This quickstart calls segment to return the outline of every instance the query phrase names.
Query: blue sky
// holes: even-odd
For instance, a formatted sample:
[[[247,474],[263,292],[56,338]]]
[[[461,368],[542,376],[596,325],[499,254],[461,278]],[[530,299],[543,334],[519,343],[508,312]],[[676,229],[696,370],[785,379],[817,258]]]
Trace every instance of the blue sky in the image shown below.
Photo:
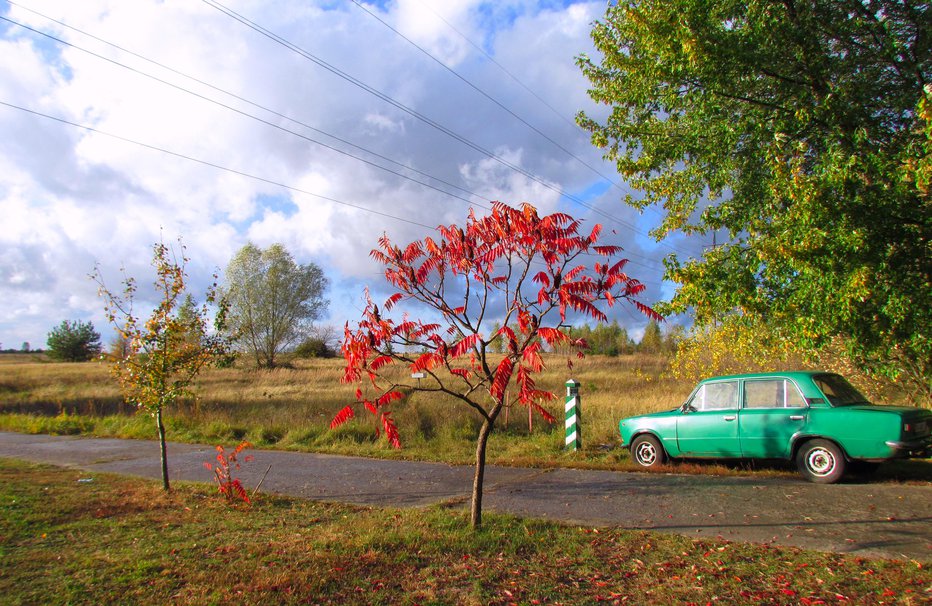
[[[658,219],[657,213],[638,214],[621,202],[628,188],[572,119],[579,110],[604,115],[589,99],[575,57],[592,52],[589,30],[605,9],[605,2],[556,2],[452,0],[402,0],[365,5],[404,38],[352,2],[227,0],[222,5],[302,49],[300,53],[243,25],[205,0],[0,0],[0,15],[71,44],[62,44],[6,21],[0,25],[0,237],[0,347],[19,347],[24,340],[43,348],[48,331],[63,320],[90,320],[109,337],[91,271],[98,265],[110,284],[119,282],[121,267],[143,283],[149,282],[152,243],[182,237],[187,247],[194,293],[202,292],[213,270],[223,269],[236,250],[250,240],[260,246],[282,242],[298,261],[320,264],[332,282],[330,313],[323,323],[340,326],[357,318],[365,286],[382,297],[382,281],[368,253],[384,231],[397,243],[425,237],[436,224],[463,223],[470,207],[488,206],[490,200],[532,203],[543,212],[565,211],[591,224],[599,221],[631,260],[628,272],[648,285],[645,303],[671,296],[670,285],[662,283],[661,259],[674,248],[687,253],[703,244],[682,239],[660,246],[645,235]],[[624,308],[616,316],[637,336],[645,321]]]

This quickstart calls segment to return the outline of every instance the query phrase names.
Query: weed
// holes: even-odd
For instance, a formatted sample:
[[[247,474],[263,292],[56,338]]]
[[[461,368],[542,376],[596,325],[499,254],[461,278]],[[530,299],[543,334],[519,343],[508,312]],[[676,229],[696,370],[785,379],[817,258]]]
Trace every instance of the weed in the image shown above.
[[[240,453],[251,446],[250,442],[242,441],[228,455],[221,444],[216,447],[217,452],[216,459],[217,463],[205,462],[204,466],[213,473],[220,493],[224,496],[229,503],[238,499],[248,504],[252,501],[238,478],[233,477],[233,471],[237,471],[242,467],[238,459]],[[250,454],[244,458],[244,462],[250,462],[253,458]]]

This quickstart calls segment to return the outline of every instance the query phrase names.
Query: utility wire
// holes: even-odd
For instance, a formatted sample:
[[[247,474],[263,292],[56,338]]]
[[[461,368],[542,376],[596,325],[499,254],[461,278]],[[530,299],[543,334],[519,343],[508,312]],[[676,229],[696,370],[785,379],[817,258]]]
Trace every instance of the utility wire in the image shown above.
[[[305,140],[357,160],[378,169],[419,184],[423,186],[473,205],[489,210],[490,208],[477,203],[467,198],[447,191],[430,183],[425,182],[386,167],[367,159],[350,153],[308,136],[289,129],[270,121],[244,111],[191,90],[102,55],[0,15],[0,20],[16,25],[61,44],[75,49],[150,79],[224,108],[235,113]],[[435,179],[425,173],[419,173],[430,178]],[[486,199],[474,194],[468,192],[482,199]]]
[[[46,33],[12,20],[6,17],[0,16],[0,20],[4,20],[37,34],[156,81],[254,120],[296,136],[418,184],[425,186],[485,210],[491,210],[490,207],[475,202],[359,157],[317,140],[298,133],[175,84]],[[62,22],[27,8],[18,5],[10,0],[5,1],[46,19],[166,70],[191,80],[316,132],[318,132],[350,146],[410,170],[416,173],[462,191],[483,200],[492,201],[476,193],[395,161],[389,158],[294,119],[286,115],[182,72]],[[659,267],[657,260],[632,252],[630,256],[636,256]],[[642,263],[638,264],[644,267],[650,267]]]
[[[480,53],[513,81],[535,98],[543,105],[549,109],[554,115],[575,129],[579,128],[577,124],[571,120],[567,118],[537,93],[525,84],[515,75],[500,63],[490,54],[478,44],[473,41],[442,16],[425,3],[419,2],[422,6],[433,14],[451,30]],[[606,176],[605,178],[614,184],[616,183]]]
[[[580,127],[575,122],[569,119],[561,113],[508,69],[500,63],[480,45],[476,43],[428,5],[422,1],[418,2],[439,20],[493,64],[503,73],[547,108],[558,118],[575,129]],[[606,181],[623,193],[633,195],[632,191],[610,177],[589,167]],[[665,214],[649,205],[648,210],[662,217]],[[357,0],[351,0],[358,5]]]
[[[38,111],[15,104],[0,100],[1,105],[90,132],[108,137],[124,142],[220,170],[310,196],[373,214],[432,230],[436,227],[369,208],[312,192],[236,169],[139,141]]]
[[[200,79],[101,38],[97,36],[24,6],[10,0],[5,0],[7,3],[90,38],[115,49],[228,96],[310,130],[323,135],[348,146],[405,169],[448,186],[485,201],[493,202],[479,194],[455,184],[417,169],[367,148],[360,146],[329,132],[320,129],[282,113]],[[64,44],[70,43],[54,39]]]
[[[395,28],[390,24],[357,0],[350,0],[355,5],[400,37],[444,69],[468,86],[547,141],[598,176],[613,185],[620,188],[617,183],[545,133],[530,123],[494,97],[439,59]]]
[[[301,134],[170,82],[51,35],[0,15],[0,19],[57,42],[151,79],[259,122],[352,158],[379,169],[463,201],[474,206],[488,210],[489,207],[385,167],[320,141]],[[476,193],[408,166],[378,153],[311,126],[281,113],[153,60],[62,22],[15,3],[10,0],[5,0],[9,3],[109,46],[166,70],[191,80],[282,118],[324,135],[401,167],[459,190],[486,201],[493,201]],[[659,268],[658,262],[651,258],[631,252],[629,256],[637,256]],[[631,262],[646,268],[651,266],[633,261]]]
[[[506,160],[412,108],[367,84],[251,20],[215,0],[203,0],[201,1],[269,39],[376,97],[443,133],[485,156],[521,174],[527,178],[593,212],[628,228],[637,233],[646,237],[651,236],[631,223],[609,214],[558,187],[538,176]],[[659,244],[677,252],[689,254],[664,241]]]
[[[388,213],[320,194],[216,163],[112,133],[93,127],[85,125],[15,104],[0,100],[0,105],[46,119],[137,146],[233,174],[278,187],[294,192],[310,196],[364,212],[424,228],[435,232],[437,227]],[[628,263],[650,269],[657,269],[641,263],[628,258]],[[586,256],[599,256],[588,252]]]

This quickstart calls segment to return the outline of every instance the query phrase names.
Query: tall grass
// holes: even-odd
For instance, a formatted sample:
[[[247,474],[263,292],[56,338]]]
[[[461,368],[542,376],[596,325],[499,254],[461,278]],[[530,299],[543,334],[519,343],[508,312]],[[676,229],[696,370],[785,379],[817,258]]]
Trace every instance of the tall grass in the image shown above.
[[[405,449],[393,453],[377,435],[375,420],[365,415],[333,431],[328,426],[335,412],[354,399],[355,386],[341,384],[342,360],[296,360],[291,367],[268,371],[245,368],[213,369],[203,373],[197,389],[197,398],[176,403],[166,414],[170,440],[232,443],[244,438],[261,447],[467,462],[472,462],[479,419],[476,413],[453,398],[422,392],[413,393],[393,407]],[[0,356],[0,429],[52,433],[80,433],[124,437],[153,437],[154,423],[123,402],[105,363],[51,363],[42,359]],[[617,423],[621,417],[674,407],[683,401],[693,385],[663,377],[668,361],[660,356],[587,357],[568,368],[564,356],[551,355],[537,385],[558,396],[548,409],[561,420],[566,381],[571,378],[581,382],[584,450],[599,456],[617,443]],[[527,408],[513,407],[500,417],[490,448],[491,461],[545,464],[562,455],[563,427],[559,421],[552,426],[535,414],[529,421]],[[574,455],[582,462],[586,456]]]

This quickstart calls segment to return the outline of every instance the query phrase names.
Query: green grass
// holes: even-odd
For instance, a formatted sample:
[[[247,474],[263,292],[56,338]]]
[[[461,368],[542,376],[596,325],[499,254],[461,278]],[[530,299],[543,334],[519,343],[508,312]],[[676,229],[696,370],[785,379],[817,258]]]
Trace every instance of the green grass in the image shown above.
[[[0,460],[0,601],[11,604],[298,604],[591,604],[595,603],[720,604],[923,604],[932,599],[932,578],[927,563],[872,560],[798,550],[611,529],[592,529],[487,514],[482,531],[469,532],[465,512],[438,507],[409,510],[352,507],[259,495],[251,507],[226,505],[208,485],[180,484],[170,493],[161,492],[156,482]]]

